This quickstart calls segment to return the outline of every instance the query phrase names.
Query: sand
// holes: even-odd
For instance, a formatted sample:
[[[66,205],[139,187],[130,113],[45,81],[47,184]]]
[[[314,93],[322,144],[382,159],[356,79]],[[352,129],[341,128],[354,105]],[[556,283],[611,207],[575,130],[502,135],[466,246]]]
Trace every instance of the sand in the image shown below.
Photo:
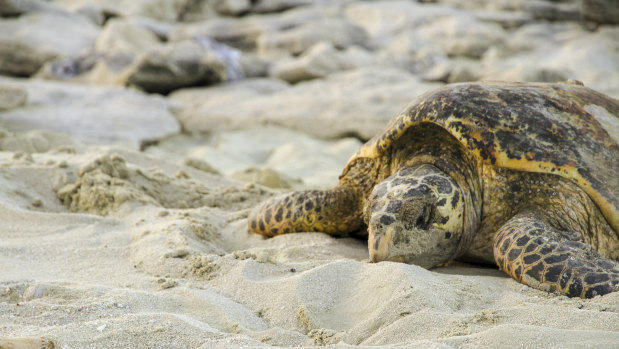
[[[299,233],[267,239],[247,231],[247,215],[260,201],[288,190],[332,187],[350,156],[414,98],[442,84],[487,79],[552,82],[573,79],[610,96],[619,98],[619,26],[611,23],[588,23],[579,19],[579,1],[519,1],[193,0],[0,0],[0,164],[0,348],[278,348],[322,346],[348,348],[619,348],[619,292],[583,301],[525,287],[494,267],[456,262],[430,270],[394,262],[369,263],[367,241],[350,237],[335,238],[321,233]],[[611,115],[603,115],[610,130],[619,130]],[[227,80],[240,79],[221,84],[224,65]],[[173,91],[166,96],[146,91]]]
[[[222,133],[218,138],[177,135],[142,152],[125,147],[86,145],[69,137],[48,132],[26,133],[4,131],[4,140],[19,139],[22,149],[0,152],[0,330],[1,337],[44,337],[60,348],[198,348],[330,346],[336,347],[477,348],[533,348],[546,347],[579,348],[614,348],[619,342],[619,292],[588,300],[572,299],[527,288],[492,267],[456,263],[429,271],[416,266],[389,262],[369,263],[365,241],[352,238],[334,238],[321,233],[295,234],[268,239],[247,232],[247,212],[261,200],[280,191],[201,170],[177,154],[207,154],[221,173],[233,173],[244,160],[231,158],[225,150],[253,146],[256,152],[290,148],[290,131],[267,127],[262,131],[272,135],[270,144],[256,142],[262,132],[253,132],[253,137],[241,132]],[[302,168],[321,167],[305,172],[311,187],[332,186],[345,159],[337,149],[358,147],[358,140],[324,141],[302,136],[298,143],[323,154],[320,160],[300,156],[283,176],[298,179],[287,184],[293,187],[303,187]],[[57,146],[44,153],[30,152],[34,144],[46,139]],[[316,172],[336,173],[322,182]]]

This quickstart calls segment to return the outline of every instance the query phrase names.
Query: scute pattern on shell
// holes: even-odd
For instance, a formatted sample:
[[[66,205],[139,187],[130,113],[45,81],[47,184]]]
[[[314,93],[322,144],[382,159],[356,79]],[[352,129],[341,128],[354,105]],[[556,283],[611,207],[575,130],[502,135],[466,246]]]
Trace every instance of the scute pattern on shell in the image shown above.
[[[498,167],[524,171],[556,174],[574,181],[591,196],[615,231],[619,230],[619,146],[609,133],[618,131],[605,129],[596,116],[586,111],[592,105],[607,111],[607,115],[619,119],[619,101],[577,84],[560,83],[556,84],[526,83],[483,82],[451,85],[433,90],[417,98],[407,107],[381,132],[359,149],[349,162],[359,158],[379,158],[409,128],[425,122],[437,124],[446,130],[483,161]]]

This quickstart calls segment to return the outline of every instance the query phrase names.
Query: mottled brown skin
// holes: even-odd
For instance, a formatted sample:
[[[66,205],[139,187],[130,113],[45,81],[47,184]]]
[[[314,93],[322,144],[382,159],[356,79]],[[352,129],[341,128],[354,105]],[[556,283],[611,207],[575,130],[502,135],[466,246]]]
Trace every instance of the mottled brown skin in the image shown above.
[[[587,298],[619,290],[619,145],[619,102],[611,98],[577,84],[532,84],[488,82],[484,83],[451,85],[431,91],[415,100],[380,133],[367,143],[352,157],[341,175],[339,185],[332,190],[295,192],[268,200],[251,213],[249,222],[252,232],[270,236],[300,231],[321,231],[336,235],[367,229],[370,258],[374,262],[390,260],[417,264],[428,268],[455,258],[493,262],[518,281],[539,289]]]

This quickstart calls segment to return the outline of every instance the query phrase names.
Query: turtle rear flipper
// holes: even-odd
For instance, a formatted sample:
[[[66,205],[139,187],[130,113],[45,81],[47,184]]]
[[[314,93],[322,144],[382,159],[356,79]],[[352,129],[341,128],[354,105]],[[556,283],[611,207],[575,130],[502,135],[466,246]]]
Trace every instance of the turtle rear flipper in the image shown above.
[[[268,236],[274,236],[282,234],[300,232],[322,232],[332,235],[341,235],[360,229],[363,225],[363,221],[360,207],[361,197],[357,189],[340,186],[329,190],[315,190],[297,191],[272,198],[264,202],[252,211],[249,217],[249,229],[255,233]]]
[[[591,298],[597,295],[602,295],[619,290],[619,262],[603,257],[589,245],[580,242],[567,239],[564,234],[548,224],[534,212],[516,215],[499,229],[494,239],[494,257],[500,268],[520,282],[545,291],[556,291],[571,297]]]

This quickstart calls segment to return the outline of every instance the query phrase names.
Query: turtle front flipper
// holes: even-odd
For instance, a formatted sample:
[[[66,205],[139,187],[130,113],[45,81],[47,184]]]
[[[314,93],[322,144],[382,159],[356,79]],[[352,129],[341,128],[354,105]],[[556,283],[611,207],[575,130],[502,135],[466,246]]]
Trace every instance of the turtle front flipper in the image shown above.
[[[289,233],[302,232],[322,232],[333,235],[339,235],[358,230],[363,224],[361,212],[361,198],[359,192],[355,188],[343,187],[337,187],[330,190],[317,190],[297,191],[272,198],[267,200],[254,209],[249,216],[249,228],[252,232],[263,235],[272,236]]]
[[[500,228],[494,238],[494,256],[499,268],[507,273],[520,282],[532,287],[548,291],[556,291],[571,297],[589,298],[619,290],[619,262],[603,257],[590,246],[586,244],[568,239],[569,233],[563,233],[547,223],[534,212],[516,215]]]

